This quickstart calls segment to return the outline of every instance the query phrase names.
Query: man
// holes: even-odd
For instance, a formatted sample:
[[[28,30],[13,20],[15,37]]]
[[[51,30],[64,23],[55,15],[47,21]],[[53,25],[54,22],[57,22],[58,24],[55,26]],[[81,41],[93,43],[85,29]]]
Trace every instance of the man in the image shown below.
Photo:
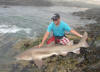
[[[81,35],[77,32],[69,27],[64,21],[60,20],[60,15],[57,13],[56,12],[52,18],[50,18],[54,21],[50,23],[52,24],[49,24],[47,31],[44,36],[42,41],[39,45],[39,48],[43,46],[45,41],[49,35],[49,34],[52,30],[53,34],[53,35],[47,42],[47,44],[49,44],[54,41],[55,41],[56,44],[60,44],[65,45],[69,42],[69,39],[65,37],[65,31],[70,32],[74,34],[79,37],[82,37],[82,35]]]

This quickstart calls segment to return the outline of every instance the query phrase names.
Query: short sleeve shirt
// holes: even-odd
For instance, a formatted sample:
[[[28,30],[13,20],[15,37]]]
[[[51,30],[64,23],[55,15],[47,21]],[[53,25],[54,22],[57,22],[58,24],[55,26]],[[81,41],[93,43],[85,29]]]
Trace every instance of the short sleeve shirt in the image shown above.
[[[68,24],[63,21],[60,21],[60,23],[57,27],[54,23],[55,22],[51,22],[48,27],[47,31],[50,32],[52,31],[54,36],[64,36],[65,31],[70,32],[71,29],[68,25]]]

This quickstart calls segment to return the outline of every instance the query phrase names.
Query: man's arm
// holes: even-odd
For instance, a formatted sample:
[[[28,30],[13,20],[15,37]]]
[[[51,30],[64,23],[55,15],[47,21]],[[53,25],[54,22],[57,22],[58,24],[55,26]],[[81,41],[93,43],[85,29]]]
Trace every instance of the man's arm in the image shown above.
[[[69,25],[65,23],[64,26],[66,31],[70,32],[74,34],[79,37],[82,37],[82,35],[81,35],[76,31],[70,28],[70,26],[67,26]]]
[[[49,32],[47,31],[44,36],[41,43],[39,44],[39,48],[43,46],[45,41],[49,35]]]
[[[79,37],[81,37],[83,36],[76,31],[72,29],[69,31]]]

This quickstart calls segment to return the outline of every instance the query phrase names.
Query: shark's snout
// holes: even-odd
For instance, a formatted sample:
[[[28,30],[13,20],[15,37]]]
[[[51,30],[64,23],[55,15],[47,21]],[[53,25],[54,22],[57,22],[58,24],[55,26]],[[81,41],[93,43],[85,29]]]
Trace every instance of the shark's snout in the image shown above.
[[[28,56],[18,56],[14,58],[16,58],[16,60],[32,60],[32,57]]]

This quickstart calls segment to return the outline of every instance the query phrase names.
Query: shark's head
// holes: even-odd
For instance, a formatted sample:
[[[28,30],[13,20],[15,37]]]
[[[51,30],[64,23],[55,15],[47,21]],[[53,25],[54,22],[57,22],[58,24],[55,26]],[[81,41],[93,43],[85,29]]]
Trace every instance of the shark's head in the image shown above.
[[[32,60],[32,56],[23,55],[19,55],[15,57],[17,61],[18,60]]]

